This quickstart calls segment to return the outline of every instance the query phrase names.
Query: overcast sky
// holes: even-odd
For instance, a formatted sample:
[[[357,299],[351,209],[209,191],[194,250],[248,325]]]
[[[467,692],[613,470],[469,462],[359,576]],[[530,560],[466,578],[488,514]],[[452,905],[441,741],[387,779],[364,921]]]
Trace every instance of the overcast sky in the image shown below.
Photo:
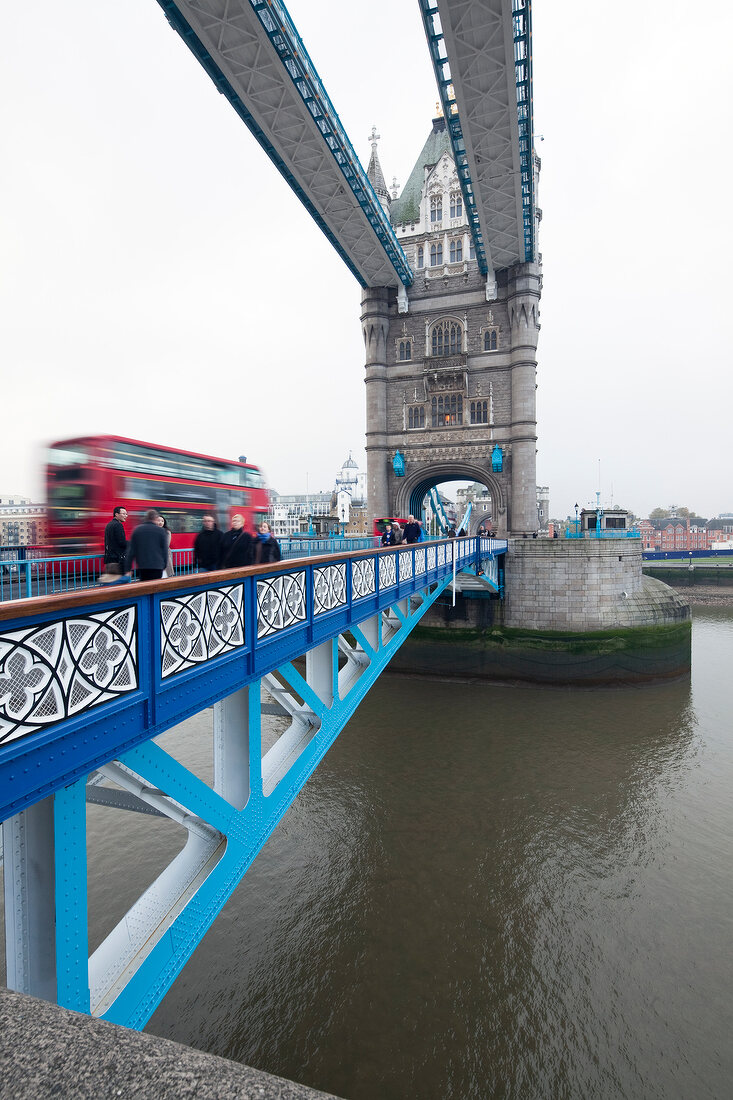
[[[49,440],[92,433],[120,434],[259,463],[280,492],[328,489],[348,450],[364,465],[364,374],[358,285],[234,113],[166,22],[156,0],[36,0],[4,7],[0,49],[0,105],[4,154],[0,182],[3,257],[0,308],[0,346],[3,362],[0,492],[42,493],[40,445]],[[539,197],[544,278],[538,373],[538,483],[549,485],[553,517],[593,498],[600,477],[602,496],[644,515],[656,505],[686,505],[707,516],[733,510],[729,293],[732,69],[724,55],[733,34],[733,3],[717,0],[696,8],[680,0],[534,0],[535,125],[542,165]],[[404,184],[429,131],[437,97],[416,0],[371,0],[367,3],[290,0],[289,9],[359,156],[368,163],[370,127],[377,124],[384,176]]]

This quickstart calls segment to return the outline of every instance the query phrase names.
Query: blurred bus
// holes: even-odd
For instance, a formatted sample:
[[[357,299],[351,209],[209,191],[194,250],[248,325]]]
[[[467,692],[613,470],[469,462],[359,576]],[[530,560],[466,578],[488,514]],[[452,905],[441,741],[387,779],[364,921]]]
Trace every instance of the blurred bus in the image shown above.
[[[373,519],[373,535],[381,537],[384,533],[386,528],[386,524],[393,524],[398,523],[403,530],[408,519],[404,518],[378,517]]]
[[[50,445],[47,452],[48,539],[57,554],[93,553],[103,549],[104,529],[117,505],[128,509],[127,538],[149,508],[155,508],[165,517],[172,534],[172,549],[191,548],[205,513],[213,512],[221,529],[228,530],[233,513],[243,514],[247,531],[266,519],[270,500],[262,473],[257,466],[116,436],[96,436],[63,440]]]

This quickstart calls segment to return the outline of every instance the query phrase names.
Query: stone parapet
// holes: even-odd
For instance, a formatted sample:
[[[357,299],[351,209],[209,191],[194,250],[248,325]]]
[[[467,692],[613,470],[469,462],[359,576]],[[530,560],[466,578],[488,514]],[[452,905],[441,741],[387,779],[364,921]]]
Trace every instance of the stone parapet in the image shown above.
[[[42,1100],[53,1097],[111,1097],[136,1098],[153,1097],[157,1100],[220,1100],[229,1097],[243,1100],[327,1100],[327,1094],[149,1034],[143,1034],[18,993],[0,989],[0,1095],[6,1100]]]

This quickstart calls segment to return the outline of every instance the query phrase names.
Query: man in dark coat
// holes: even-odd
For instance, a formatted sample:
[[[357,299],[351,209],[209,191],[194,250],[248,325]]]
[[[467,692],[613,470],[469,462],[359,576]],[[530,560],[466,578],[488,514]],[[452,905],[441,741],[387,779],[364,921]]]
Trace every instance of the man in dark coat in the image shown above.
[[[238,568],[252,565],[254,556],[252,536],[244,528],[244,517],[240,514],[235,514],[232,518],[232,528],[222,536],[220,568]]]
[[[125,558],[125,574],[131,574],[133,560],[137,563],[139,580],[160,579],[167,565],[169,544],[169,533],[155,522],[159,513],[153,508],[145,513],[144,521],[133,530]]]
[[[420,539],[420,527],[413,515],[409,515],[404,530],[404,543],[411,544],[417,543]]]
[[[106,572],[121,572],[125,561],[127,542],[124,526],[128,516],[127,509],[122,506],[116,506],[113,511],[113,519],[105,526],[104,539],[104,562],[105,566],[113,565],[119,568],[115,570],[106,569]]]
[[[206,513],[203,517],[203,527],[196,537],[193,548],[194,567],[203,571],[210,571],[218,568],[221,556],[222,533],[217,527],[214,515]]]

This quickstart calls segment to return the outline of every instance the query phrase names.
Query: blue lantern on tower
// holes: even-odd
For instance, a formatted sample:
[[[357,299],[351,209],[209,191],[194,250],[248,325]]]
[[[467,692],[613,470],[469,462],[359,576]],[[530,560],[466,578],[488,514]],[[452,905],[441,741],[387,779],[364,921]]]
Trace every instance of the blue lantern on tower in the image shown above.
[[[393,468],[396,477],[405,477],[405,462],[403,454],[397,450],[393,460]]]
[[[503,468],[503,453],[501,447],[497,444],[493,449],[491,458],[492,464],[492,471],[496,473],[502,472]]]

